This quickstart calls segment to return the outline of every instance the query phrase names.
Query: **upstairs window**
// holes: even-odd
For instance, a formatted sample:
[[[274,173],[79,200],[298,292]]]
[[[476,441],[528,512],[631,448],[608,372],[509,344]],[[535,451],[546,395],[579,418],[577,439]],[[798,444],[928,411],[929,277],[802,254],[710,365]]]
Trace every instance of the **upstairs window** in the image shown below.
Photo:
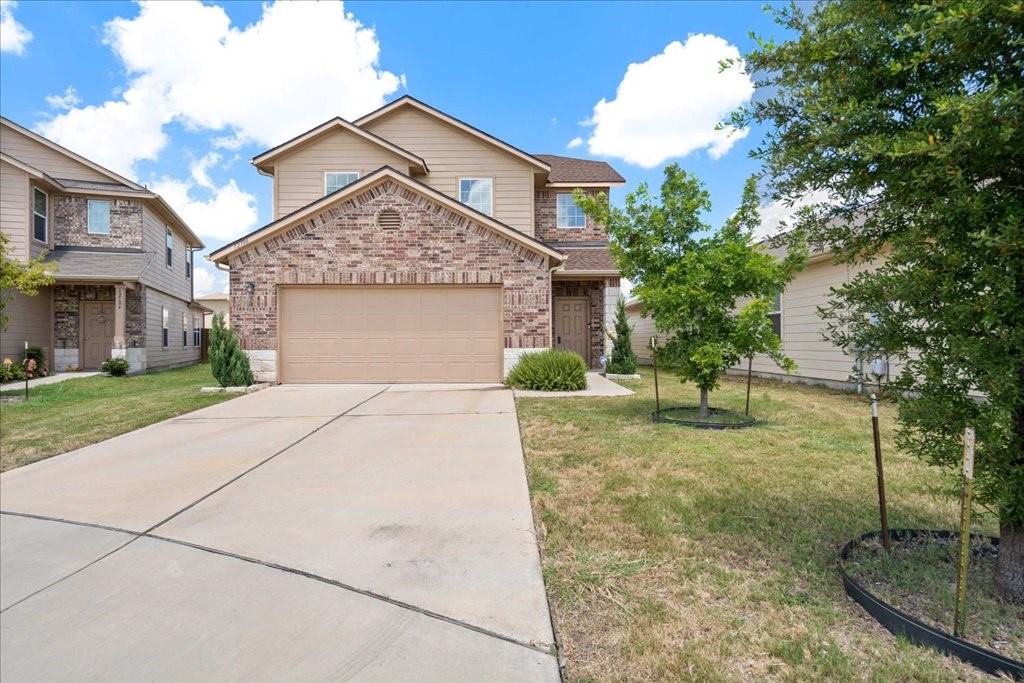
[[[193,263],[194,256],[194,252],[190,250],[186,250],[185,269],[185,275],[186,279],[191,279]]]
[[[782,293],[777,293],[774,298],[772,310],[768,313],[768,317],[771,322],[773,333],[781,339],[782,335],[781,321],[782,311]]]
[[[357,180],[360,175],[356,172],[325,172],[325,195],[330,194]]]
[[[33,239],[40,242],[48,243],[48,199],[47,194],[37,188],[33,188]]]
[[[462,203],[488,216],[493,216],[493,181],[489,178],[461,178],[459,188],[459,198]]]
[[[170,268],[173,264],[173,233],[167,228],[165,237],[166,243],[166,265]]]
[[[181,317],[182,325],[182,346],[187,348],[188,344],[188,318],[187,313],[183,312]]]
[[[110,232],[110,204],[108,200],[94,200],[90,199],[88,202],[88,221],[87,230],[89,234],[95,234],[108,235]]]
[[[162,347],[166,349],[169,345],[169,313],[166,307],[161,307],[162,317]]]
[[[560,193],[556,195],[556,207],[557,227],[567,229],[586,228],[586,216],[582,209],[576,205],[573,195],[568,193]]]

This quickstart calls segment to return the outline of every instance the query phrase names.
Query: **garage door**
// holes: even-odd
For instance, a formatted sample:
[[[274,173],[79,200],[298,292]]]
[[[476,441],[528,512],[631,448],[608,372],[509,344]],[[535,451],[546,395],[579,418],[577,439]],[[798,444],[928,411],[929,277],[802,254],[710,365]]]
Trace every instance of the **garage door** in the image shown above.
[[[502,356],[501,287],[381,287],[288,287],[280,289],[279,303],[280,381],[287,383],[392,382],[496,382],[502,379]]]

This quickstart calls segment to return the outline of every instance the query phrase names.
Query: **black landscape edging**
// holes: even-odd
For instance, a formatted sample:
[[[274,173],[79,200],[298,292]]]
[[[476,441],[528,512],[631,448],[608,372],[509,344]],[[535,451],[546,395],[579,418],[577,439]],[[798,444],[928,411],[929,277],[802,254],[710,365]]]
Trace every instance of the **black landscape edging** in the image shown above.
[[[757,420],[751,417],[743,422],[735,423],[719,423],[697,420],[687,420],[665,417],[664,413],[672,411],[685,410],[699,410],[698,406],[680,406],[678,407],[664,408],[659,411],[655,411],[651,413],[652,420],[656,423],[665,423],[681,425],[702,429],[724,430],[729,429],[740,429],[752,426]],[[713,407],[708,409],[712,415],[719,413],[730,413],[739,414],[734,411]]]
[[[858,543],[880,536],[880,531],[872,531],[846,543],[839,553],[838,568],[847,594],[860,605],[885,628],[896,636],[902,636],[917,644],[935,648],[960,659],[992,675],[1006,674],[1017,680],[1024,680],[1024,663],[1009,658],[933,627],[886,603],[865,588],[848,574],[843,562]],[[889,532],[890,539],[898,540],[926,534],[942,538],[958,537],[958,533],[945,530],[893,529]],[[971,535],[976,538],[985,538],[998,547],[999,538]]]

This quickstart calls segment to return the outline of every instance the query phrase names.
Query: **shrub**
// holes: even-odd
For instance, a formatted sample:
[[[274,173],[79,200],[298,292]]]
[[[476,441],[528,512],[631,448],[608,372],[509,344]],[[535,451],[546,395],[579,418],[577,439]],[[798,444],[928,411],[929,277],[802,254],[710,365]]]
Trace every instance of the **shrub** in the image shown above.
[[[637,358],[632,346],[631,339],[632,329],[629,324],[625,306],[625,299],[620,297],[617,305],[615,323],[615,332],[613,338],[613,346],[610,359],[606,367],[606,373],[628,375],[636,373],[637,365]]]
[[[5,382],[22,381],[26,378],[24,365],[20,362],[12,361],[13,360],[5,357],[4,361],[0,366],[0,381]]]
[[[584,359],[574,352],[552,349],[523,355],[509,373],[506,383],[509,387],[521,389],[548,391],[572,391],[585,389],[587,368]]]
[[[221,386],[248,386],[253,384],[253,376],[250,367],[249,360],[233,332],[225,326],[223,313],[216,313],[213,318],[210,336],[209,357],[213,376]]]
[[[102,363],[101,370],[113,376],[121,377],[127,374],[129,368],[129,364],[127,360],[123,358],[110,358]]]

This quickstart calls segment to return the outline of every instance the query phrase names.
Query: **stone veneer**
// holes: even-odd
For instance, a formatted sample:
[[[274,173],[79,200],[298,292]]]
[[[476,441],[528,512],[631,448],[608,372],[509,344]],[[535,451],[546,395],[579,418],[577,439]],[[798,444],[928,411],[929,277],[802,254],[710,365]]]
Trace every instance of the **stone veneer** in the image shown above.
[[[581,241],[606,241],[608,237],[604,226],[587,216],[585,228],[557,228],[557,202],[556,195],[562,193],[573,193],[571,188],[556,190],[535,190],[535,236],[542,241],[558,242]],[[585,194],[595,196],[601,192],[608,196],[608,188],[598,189],[582,189]]]
[[[117,198],[94,198],[109,201],[110,207],[110,234],[89,234],[88,229],[88,197],[58,194],[51,197],[51,203],[53,215],[54,245],[59,246],[72,246],[126,249],[142,249],[143,206],[140,200]]]
[[[552,299],[562,297],[587,297],[590,301],[590,367],[595,368],[601,367],[599,357],[605,353],[605,280],[555,280],[552,284]]]
[[[546,257],[447,208],[424,195],[390,179],[384,180],[275,236],[229,258],[231,297],[230,323],[265,381],[276,379],[276,357],[269,353],[277,349],[277,284],[346,285],[502,284],[505,349],[533,349],[550,347],[550,275]],[[400,228],[390,231],[377,226],[377,216],[383,209],[394,209],[400,214]],[[253,283],[253,293],[246,293],[246,283]]]

